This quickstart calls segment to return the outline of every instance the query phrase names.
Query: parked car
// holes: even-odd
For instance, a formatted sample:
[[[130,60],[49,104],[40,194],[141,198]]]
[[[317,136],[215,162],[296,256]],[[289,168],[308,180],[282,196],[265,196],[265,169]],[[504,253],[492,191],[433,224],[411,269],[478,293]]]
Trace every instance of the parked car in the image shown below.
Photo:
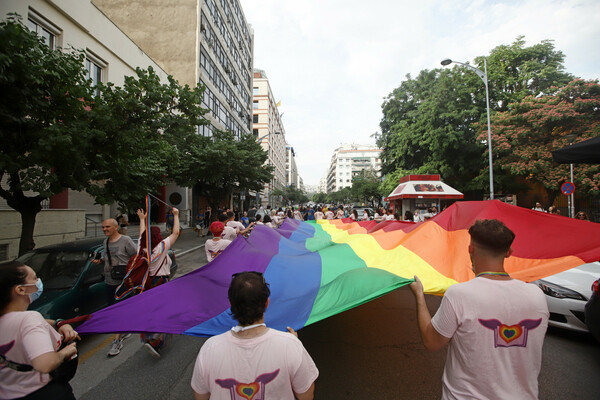
[[[104,283],[104,263],[96,264],[90,262],[96,254],[103,252],[103,244],[104,238],[95,238],[63,243],[39,248],[28,252],[17,259],[34,269],[38,277],[42,280],[44,287],[42,296],[31,304],[29,308],[40,312],[46,318],[53,319],[60,318],[65,319],[92,313],[107,306]],[[170,249],[168,255],[172,258],[171,277],[175,275],[177,268],[176,257]]]
[[[592,294],[585,306],[585,319],[589,330],[600,343],[600,278],[593,283],[592,288]]]
[[[586,325],[585,306],[592,295],[591,287],[594,282],[600,275],[600,262],[594,262],[592,263],[584,264],[569,270],[532,282],[539,286],[545,294],[550,314],[549,325],[552,326],[582,332],[588,332],[588,326]]]

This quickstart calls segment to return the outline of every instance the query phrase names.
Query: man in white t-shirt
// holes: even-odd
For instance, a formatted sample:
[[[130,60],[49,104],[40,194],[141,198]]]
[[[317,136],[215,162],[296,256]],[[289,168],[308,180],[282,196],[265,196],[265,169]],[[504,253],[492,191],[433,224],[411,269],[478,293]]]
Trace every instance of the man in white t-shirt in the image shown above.
[[[210,225],[209,229],[213,235],[213,238],[206,241],[205,246],[205,252],[208,263],[215,259],[218,255],[222,253],[231,242],[230,240],[220,238],[224,228],[223,222],[215,221]]]
[[[499,220],[477,220],[469,230],[471,238],[468,248],[476,278],[468,282],[453,285],[446,292],[438,310],[432,320],[426,305],[421,281],[415,275],[415,282],[410,285],[417,302],[417,315],[419,328],[424,345],[428,350],[438,350],[450,343],[443,376],[442,399],[538,399],[538,376],[541,368],[542,348],[549,315],[545,296],[537,286],[510,278],[504,269],[504,259],[511,255],[514,233]]]
[[[209,339],[203,345],[196,360],[191,383],[196,400],[242,400],[246,399],[263,400],[267,399],[288,400],[312,400],[314,395],[314,383],[318,376],[318,369],[292,328],[288,327],[289,333],[267,328],[264,322],[264,313],[269,304],[270,289],[260,272],[243,272],[234,275],[228,291],[228,296],[233,316],[240,324],[227,332]]]

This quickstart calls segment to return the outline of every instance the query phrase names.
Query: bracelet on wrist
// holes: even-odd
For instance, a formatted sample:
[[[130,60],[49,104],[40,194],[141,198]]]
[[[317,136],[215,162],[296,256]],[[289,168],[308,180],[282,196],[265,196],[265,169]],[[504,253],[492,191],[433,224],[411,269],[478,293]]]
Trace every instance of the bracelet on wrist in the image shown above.
[[[56,319],[54,322],[54,327],[57,331],[63,324],[60,324],[60,323],[65,321],[62,319]]]

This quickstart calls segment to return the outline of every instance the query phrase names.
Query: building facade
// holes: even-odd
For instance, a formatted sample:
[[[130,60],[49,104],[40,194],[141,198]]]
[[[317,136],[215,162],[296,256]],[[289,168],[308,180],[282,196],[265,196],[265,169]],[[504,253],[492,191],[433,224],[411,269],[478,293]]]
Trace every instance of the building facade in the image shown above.
[[[343,144],[335,150],[332,156],[326,179],[327,193],[338,191],[347,187],[352,187],[352,179],[361,173],[361,171],[371,169],[379,178],[381,175],[381,165],[380,152],[382,151],[375,146],[369,145]]]
[[[238,0],[167,0],[149,3],[143,0],[92,0],[113,22],[181,84],[205,86],[202,104],[208,111],[204,116],[210,123],[198,127],[199,134],[210,137],[215,130],[232,132],[238,138],[244,134],[250,134],[252,127],[253,31],[248,23]],[[189,200],[189,209],[186,214],[189,220],[208,205],[197,184],[194,188],[181,188],[171,184],[167,189],[167,200],[174,193],[179,193]],[[231,207],[234,202],[233,196],[228,202]]]
[[[299,178],[298,171],[295,158],[295,153],[294,148],[290,145],[286,145],[286,178],[287,176],[286,185],[291,187],[292,185],[300,190]]]
[[[281,120],[272,90],[265,72],[256,68],[254,71],[253,92],[253,133],[257,141],[268,154],[268,158],[266,162],[274,168],[272,180],[265,184],[262,192],[257,195],[257,198],[263,206],[271,205],[273,207],[277,207],[281,205],[281,199],[277,196],[273,196],[272,192],[277,189],[283,189],[287,184],[286,162],[287,152],[287,147],[284,127]]]
[[[85,51],[85,66],[88,76],[94,83],[103,82],[111,82],[118,86],[122,86],[126,76],[135,76],[137,67],[146,69],[152,67],[163,83],[167,83],[167,72],[154,60],[128,37],[89,0],[70,1],[66,0],[5,0],[0,3],[0,16],[5,19],[9,13],[16,13],[21,16],[23,24],[43,38],[47,45],[53,49],[73,47]],[[100,222],[105,218],[117,215],[117,205],[97,205],[93,198],[85,192],[67,190],[43,202],[43,210],[38,216],[34,238],[36,245],[40,246],[80,238],[88,232],[94,231],[101,236]],[[14,258],[18,252],[18,244],[21,233],[21,222],[17,212],[8,206],[5,200],[0,197],[0,213],[5,224],[0,227],[0,260]],[[0,184],[5,188],[7,183],[5,178]],[[34,192],[27,192],[25,196],[35,196]],[[52,223],[59,220],[57,226]]]

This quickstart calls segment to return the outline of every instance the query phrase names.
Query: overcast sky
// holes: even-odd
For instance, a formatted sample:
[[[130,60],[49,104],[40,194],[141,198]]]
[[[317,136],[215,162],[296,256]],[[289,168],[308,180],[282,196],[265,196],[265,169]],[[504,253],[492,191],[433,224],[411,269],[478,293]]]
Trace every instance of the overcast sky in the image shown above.
[[[316,185],[327,169],[334,149],[343,143],[374,144],[373,133],[379,130],[382,100],[410,74],[414,77],[422,70],[440,67],[440,61],[445,58],[471,63],[475,57],[488,54],[496,46],[513,42],[518,35],[524,35],[528,47],[545,39],[554,39],[555,47],[566,55],[566,71],[586,79],[598,79],[600,75],[600,0],[542,0],[496,1],[437,0],[433,1],[370,0],[240,0],[247,19],[254,29],[254,67],[265,70],[275,97],[279,101],[288,143],[295,148],[299,172],[307,185]]]

